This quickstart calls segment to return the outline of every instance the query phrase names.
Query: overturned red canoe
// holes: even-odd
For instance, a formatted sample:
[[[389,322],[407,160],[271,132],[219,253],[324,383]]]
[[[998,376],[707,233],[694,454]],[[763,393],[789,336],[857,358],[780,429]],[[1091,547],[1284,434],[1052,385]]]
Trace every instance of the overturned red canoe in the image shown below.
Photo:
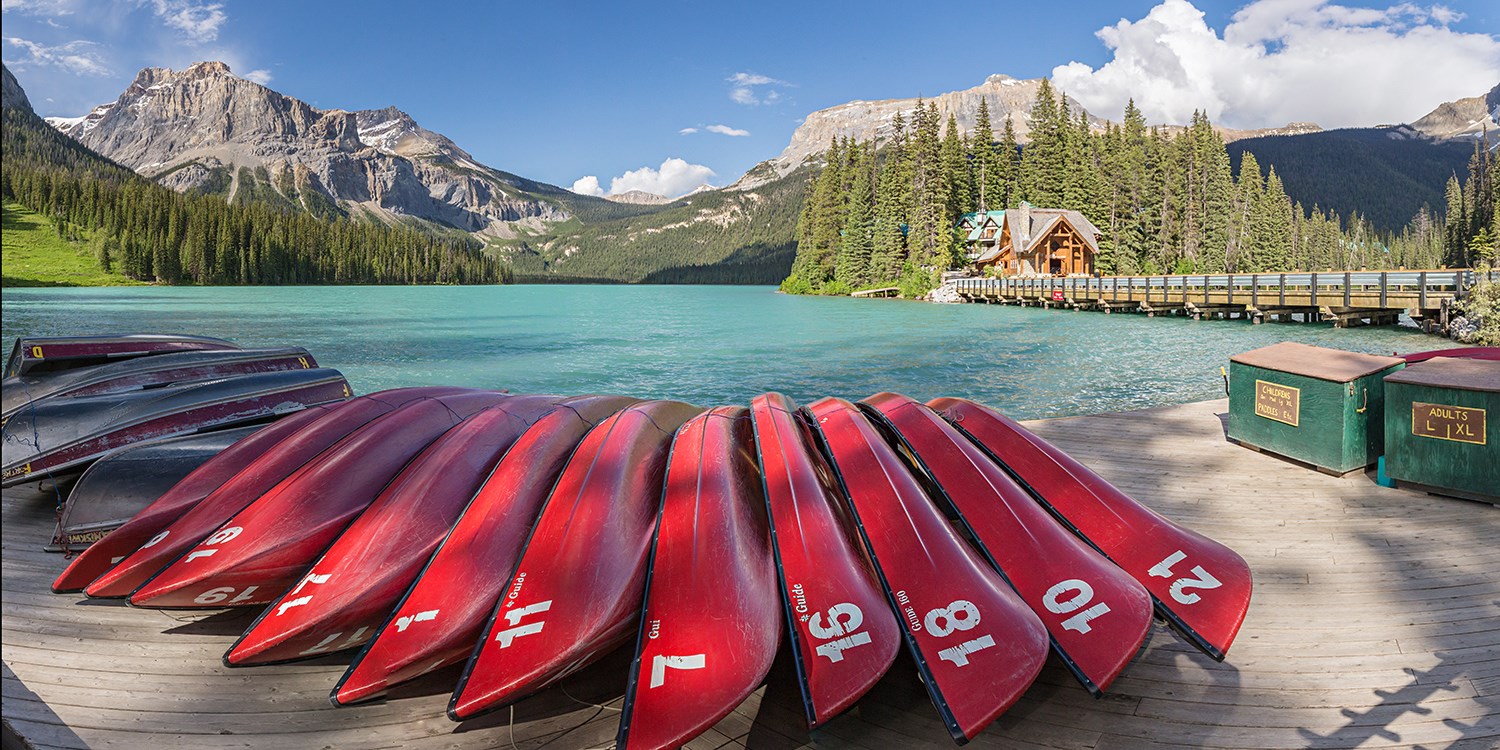
[[[807,407],[852,508],[894,611],[905,625],[904,634],[935,707],[955,741],[966,742],[1016,702],[1039,674],[1049,647],[1045,628],[1001,577],[973,551],[931,502],[916,479],[880,433],[851,403],[826,397]]]
[[[6,378],[38,370],[55,370],[96,365],[120,359],[180,351],[203,350],[240,349],[238,345],[226,340],[201,336],[158,334],[128,334],[122,335],[43,337],[18,339],[14,344],[3,373]]]
[[[448,708],[449,717],[458,722],[509,703],[541,689],[624,643],[636,627],[645,586],[644,576],[657,516],[670,443],[676,428],[703,410],[677,401],[651,401],[631,406],[605,420],[586,436],[573,455],[541,513],[502,598],[468,664]]]
[[[348,383],[336,369],[314,368],[238,375],[199,383],[190,383],[126,394],[110,394],[61,399],[43,399],[15,413],[0,430],[0,460],[4,465],[0,486],[7,487],[83,470],[87,464],[114,449],[140,442],[264,422],[309,406],[346,400],[351,394]]]
[[[1426,351],[1398,356],[1405,360],[1408,365],[1425,361],[1437,357],[1478,359],[1500,361],[1500,347],[1461,347]]]
[[[335,686],[330,698],[337,705],[346,705],[379,696],[391,686],[470,657],[487,620],[515,568],[516,561],[545,500],[578,444],[601,420],[636,402],[633,398],[606,396],[583,396],[559,402],[558,407],[539,419],[516,441],[478,491],[424,569]]]
[[[510,397],[492,391],[416,399],[370,421],[253,502],[131,594],[131,605],[156,608],[205,608],[258,605],[271,601],[296,583],[306,568],[418,453],[467,416]]]
[[[946,499],[983,553],[1047,627],[1055,651],[1083,686],[1096,695],[1101,694],[1136,656],[1148,636],[1153,617],[1150,595],[1140,584],[1061,525],[974,444],[934,412],[916,400],[894,393],[880,393],[861,402],[874,417],[887,423],[933,480],[933,491]]]
[[[222,454],[199,469],[202,476],[172,489],[74,562],[79,572],[65,571],[69,588],[92,574],[98,576],[90,583],[84,582],[86,595],[96,598],[124,598],[244,508],[352,432],[376,418],[416,398],[468,392],[468,388],[402,388],[358,397],[306,421],[293,422],[288,430],[267,433],[264,439]]]
[[[409,464],[308,570],[299,587],[271,604],[223,657],[227,666],[259,665],[308,658],[363,645],[385,618],[501,457],[537,418],[553,408],[552,400],[512,398],[474,414],[443,434]]]
[[[790,630],[792,651],[809,725],[817,727],[854,704],[890,669],[900,645],[900,629],[866,557],[827,464],[817,452],[810,433],[791,400],[776,392],[755,397],[750,407],[780,576],[781,594]]]
[[[753,436],[747,409],[720,406],[687,422],[679,429],[673,442],[647,581],[648,587],[616,745],[620,750],[676,748],[711,727],[729,713],[763,682],[780,644],[783,613],[779,599],[762,489],[753,451]]]
[[[319,365],[307,350],[297,346],[271,349],[187,351],[135,358],[93,367],[48,372],[39,371],[4,379],[0,399],[0,419],[6,419],[29,404],[45,398],[63,398],[135,391],[177,383],[201,381],[234,375],[294,369],[311,369]]]
[[[1062,520],[1138,581],[1152,594],[1157,612],[1195,645],[1215,659],[1222,660],[1237,633],[1247,611],[1252,591],[1251,571],[1243,559],[1224,545],[1176,524],[1129,497],[1064,452],[999,413],[966,399],[942,398],[927,403],[1017,477]]]

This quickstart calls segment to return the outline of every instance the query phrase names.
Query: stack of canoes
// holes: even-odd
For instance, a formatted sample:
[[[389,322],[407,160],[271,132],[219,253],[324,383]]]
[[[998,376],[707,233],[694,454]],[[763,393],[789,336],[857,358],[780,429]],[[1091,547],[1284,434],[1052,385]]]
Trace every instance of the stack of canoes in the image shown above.
[[[33,484],[64,489],[77,477],[55,542],[63,546],[84,545],[123,522],[141,508],[135,499],[161,496],[198,466],[268,423],[310,407],[340,402],[352,395],[348,383],[339,371],[319,367],[309,351],[297,347],[242,349],[224,340],[187,336],[139,335],[20,339],[13,348],[0,389],[0,448],[4,487]]]
[[[951,737],[970,739],[1013,704],[1036,678],[1049,651],[1057,654],[1087,691],[1104,692],[1145,645],[1153,613],[1214,659],[1223,659],[1249,606],[1251,573],[1236,553],[1155,513],[1014,421],[961,398],[922,403],[886,392],[857,403],[827,397],[800,409],[780,393],[758,396],[747,409],[603,396],[521,396],[453,388],[413,388],[381,392],[311,409],[250,434],[202,463],[70,563],[53,588],[152,608],[203,609],[256,606],[260,615],[223,657],[227,666],[246,667],[349,653],[353,660],[330,694],[338,706],[378,699],[409,680],[459,672],[448,713],[459,722],[538,693],[617,648],[634,645],[618,737],[620,749],[678,747],[722,719],[763,682],[779,649],[788,648],[810,726],[819,726],[856,703],[892,666],[903,641]]]

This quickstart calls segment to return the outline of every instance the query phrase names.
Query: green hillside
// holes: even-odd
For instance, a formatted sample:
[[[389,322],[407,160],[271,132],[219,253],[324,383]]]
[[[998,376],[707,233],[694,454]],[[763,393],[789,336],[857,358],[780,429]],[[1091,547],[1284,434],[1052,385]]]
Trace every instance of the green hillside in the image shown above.
[[[1287,136],[1272,136],[1240,140],[1227,145],[1236,172],[1245,151],[1254,154],[1261,167],[1273,166],[1282,179],[1287,196],[1309,208],[1315,205],[1347,217],[1358,211],[1380,231],[1396,231],[1407,225],[1425,204],[1437,212],[1444,207],[1444,185],[1453,175],[1464,177],[1475,145],[1467,141],[1434,141],[1416,135],[1408,128],[1355,128]]]
[[[68,286],[109,286],[141,284],[121,274],[103,271],[84,237],[72,240],[63,237],[67,233],[45,217],[7,199],[3,204],[3,225],[0,229],[0,243],[3,247],[3,287]]]

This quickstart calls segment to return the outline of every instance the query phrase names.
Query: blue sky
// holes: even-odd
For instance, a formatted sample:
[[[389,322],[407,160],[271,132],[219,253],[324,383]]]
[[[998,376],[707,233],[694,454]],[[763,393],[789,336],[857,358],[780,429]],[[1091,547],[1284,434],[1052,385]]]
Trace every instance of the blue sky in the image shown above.
[[[197,60],[222,59],[243,75],[324,108],[362,109],[395,105],[492,166],[566,187],[591,174],[600,185],[684,191],[698,178],[723,185],[784,147],[797,123],[809,112],[847,101],[928,95],[975,86],[994,72],[1024,78],[1051,75],[1095,113],[1116,119],[1125,96],[1134,94],[1155,121],[1183,121],[1194,108],[1208,109],[1219,123],[1254,128],[1308,119],[1330,127],[1413,120],[1444,100],[1480,94],[1500,81],[1500,2],[1338,4],[1317,0],[1030,3],[789,3],[353,3],[180,0],[2,0],[4,59],[43,115],[77,115],[118,96],[141,66],[182,67]]]

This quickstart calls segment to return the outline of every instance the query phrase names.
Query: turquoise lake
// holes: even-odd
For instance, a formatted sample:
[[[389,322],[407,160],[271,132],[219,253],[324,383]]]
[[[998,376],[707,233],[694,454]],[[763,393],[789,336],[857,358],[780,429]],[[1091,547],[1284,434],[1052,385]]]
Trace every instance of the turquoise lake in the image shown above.
[[[192,333],[226,338],[247,346],[300,345],[310,350],[322,365],[343,370],[358,393],[399,386],[445,384],[564,394],[596,392],[679,399],[703,405],[746,403],[757,393],[777,389],[803,404],[826,394],[856,398],[891,389],[923,400],[944,395],[970,397],[1022,418],[1120,411],[1222,397],[1220,369],[1232,354],[1284,340],[1384,354],[1442,348],[1446,341],[1407,328],[1336,330],[1328,324],[1250,324],[1244,321],[1207,321],[1010,307],[786,296],[769,287],[671,286],[520,286],[496,287],[315,287],[14,289],[3,291],[4,351],[20,336],[117,332]]]

